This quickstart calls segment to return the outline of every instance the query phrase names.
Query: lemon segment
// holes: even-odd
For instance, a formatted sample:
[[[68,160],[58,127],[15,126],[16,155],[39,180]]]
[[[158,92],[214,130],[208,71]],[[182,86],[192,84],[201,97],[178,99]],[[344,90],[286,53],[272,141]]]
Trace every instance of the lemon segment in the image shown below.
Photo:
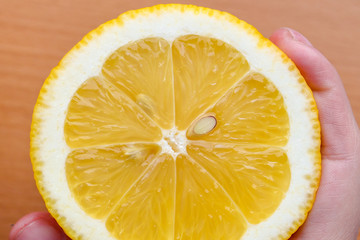
[[[242,145],[226,144],[220,144],[204,142],[191,142],[187,148],[189,156],[201,165],[206,171],[210,173],[225,190],[241,210],[249,223],[253,224],[257,224],[273,214],[286,194],[290,183],[291,174],[288,159],[285,151],[279,148],[267,147],[258,147]]]
[[[121,198],[133,184],[145,171],[154,158],[160,152],[160,147],[155,144],[130,144],[128,145],[120,145],[105,147],[98,147],[79,149],[72,151],[68,156],[66,162],[66,173],[68,185],[72,194],[84,211],[91,216],[98,219],[102,219],[108,216]]]
[[[179,154],[176,160],[176,174],[177,178],[176,193],[175,232],[175,237],[172,239],[179,239],[183,240],[192,239],[217,239],[238,240],[247,229],[247,225],[246,221],[235,204],[219,183],[211,176],[207,170],[199,165],[187,155]]]
[[[100,77],[94,77],[87,80],[76,92],[70,102],[67,112],[64,129],[64,136],[69,147],[73,148],[77,148],[101,145],[108,145],[129,142],[152,142],[161,139],[162,135],[161,130],[144,111],[112,83]]]
[[[241,81],[237,83],[235,87],[229,90],[213,107],[208,110],[208,114],[212,114],[216,118],[217,124],[213,131],[206,135],[195,135],[188,131],[187,135],[190,140],[203,140],[215,142],[226,142],[256,144],[263,144],[271,146],[284,146],[288,143],[289,129],[289,119],[283,97],[274,85],[261,74],[254,73],[248,75]]]
[[[121,47],[112,54],[106,61],[102,69],[102,75],[111,82],[137,104],[163,129],[171,129],[174,125],[174,113],[172,67],[171,51],[169,42],[160,38],[146,38],[126,45]]]
[[[220,40],[212,38],[193,35],[187,35],[175,39],[172,46],[172,53],[174,68],[175,109],[176,125],[179,130],[183,130],[187,128],[195,118],[197,118],[200,114],[214,103],[235,83],[249,70],[249,66],[245,58],[240,52],[230,45]]]
[[[162,154],[156,158],[152,164],[139,180],[135,182],[131,188],[120,200],[118,204],[106,221],[106,228],[118,239],[145,239],[173,239],[174,233],[174,226],[175,182],[175,163],[173,158],[167,154]]]

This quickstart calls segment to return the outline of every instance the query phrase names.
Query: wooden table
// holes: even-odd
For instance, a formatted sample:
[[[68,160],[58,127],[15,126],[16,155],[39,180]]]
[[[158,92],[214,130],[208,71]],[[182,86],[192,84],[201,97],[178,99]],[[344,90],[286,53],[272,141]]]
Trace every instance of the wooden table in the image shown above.
[[[87,0],[0,0],[0,180],[1,184],[0,193],[0,239],[6,239],[11,226],[19,218],[29,212],[46,210],[43,202],[36,188],[29,156],[29,136],[32,112],[38,93],[45,78],[66,52],[88,32],[102,23],[115,17],[124,11],[171,1],[127,0],[109,0],[105,1]],[[358,122],[360,121],[360,68],[359,64],[360,46],[360,0],[345,0],[341,1],[331,0],[316,1],[308,0],[296,1],[270,0],[209,0],[193,1],[176,1],[215,8],[229,12],[255,26],[266,36],[279,27],[286,26],[299,30],[313,42],[330,60],[336,67],[342,77]]]

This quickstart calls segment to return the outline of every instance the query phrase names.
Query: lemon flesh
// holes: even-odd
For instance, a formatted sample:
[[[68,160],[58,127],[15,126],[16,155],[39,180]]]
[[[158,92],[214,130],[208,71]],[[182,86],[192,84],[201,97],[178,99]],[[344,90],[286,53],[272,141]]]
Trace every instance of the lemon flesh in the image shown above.
[[[109,232],[117,239],[240,239],[250,225],[262,222],[274,213],[288,191],[291,175],[287,154],[285,147],[288,141],[290,123],[283,97],[274,85],[264,76],[252,70],[242,53],[223,41],[213,38],[195,35],[184,35],[170,42],[161,38],[146,38],[128,44],[119,48],[106,59],[99,76],[91,77],[81,85],[70,101],[65,121],[64,134],[67,145],[72,149],[66,160],[66,177],[71,193],[83,210],[92,217],[104,221]],[[204,134],[195,134],[192,129],[199,119],[209,114],[216,119],[216,126]]]

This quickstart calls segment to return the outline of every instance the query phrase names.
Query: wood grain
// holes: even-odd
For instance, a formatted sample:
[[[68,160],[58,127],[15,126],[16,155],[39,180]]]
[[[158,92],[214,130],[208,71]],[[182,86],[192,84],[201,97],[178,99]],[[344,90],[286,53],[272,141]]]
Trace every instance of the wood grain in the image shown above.
[[[45,206],[35,186],[29,155],[29,136],[32,112],[39,91],[45,78],[66,52],[73,46],[88,32],[104,22],[114,18],[124,11],[171,1],[127,0],[110,0],[104,1],[84,0],[0,0],[0,139],[0,181],[2,186],[0,190],[0,239],[6,239],[12,224],[25,214],[34,211],[46,211]],[[353,108],[357,121],[360,122],[360,70],[358,57],[360,53],[360,46],[358,42],[360,38],[360,2],[356,0],[339,1],[333,0],[316,1],[306,0],[301,1],[265,0],[204,0],[202,1],[176,1],[180,3],[190,3],[218,9],[229,12],[253,25],[266,36],[279,27],[286,26],[299,30],[312,41],[314,45],[324,53],[337,68],[342,78]]]

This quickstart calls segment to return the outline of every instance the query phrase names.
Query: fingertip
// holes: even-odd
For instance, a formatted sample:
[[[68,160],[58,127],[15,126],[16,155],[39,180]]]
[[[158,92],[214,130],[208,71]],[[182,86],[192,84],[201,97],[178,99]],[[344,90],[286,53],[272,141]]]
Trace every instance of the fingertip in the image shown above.
[[[15,240],[17,235],[29,224],[32,222],[38,220],[36,219],[40,219],[47,218],[48,213],[44,212],[35,212],[28,214],[19,219],[10,230],[9,239],[11,240]]]
[[[288,30],[287,32],[287,28],[279,28],[273,32],[269,38],[273,43],[279,47],[279,43],[280,45],[282,41],[288,40],[292,40],[292,36],[290,34]]]
[[[35,212],[27,215],[18,220],[11,230],[9,236],[9,240],[52,240],[62,240],[69,239],[57,223],[48,212]]]
[[[312,43],[303,35],[300,33],[290,28],[285,27],[275,30],[273,33],[270,37],[270,40],[276,44],[281,42],[282,41],[287,40],[291,40],[296,41],[310,47],[313,47]]]
[[[280,28],[271,35],[270,40],[289,56],[290,59],[295,63],[310,87],[314,91],[325,91],[338,86],[343,86],[337,72],[331,63],[315,48],[313,46],[308,39],[298,32],[289,28]]]

